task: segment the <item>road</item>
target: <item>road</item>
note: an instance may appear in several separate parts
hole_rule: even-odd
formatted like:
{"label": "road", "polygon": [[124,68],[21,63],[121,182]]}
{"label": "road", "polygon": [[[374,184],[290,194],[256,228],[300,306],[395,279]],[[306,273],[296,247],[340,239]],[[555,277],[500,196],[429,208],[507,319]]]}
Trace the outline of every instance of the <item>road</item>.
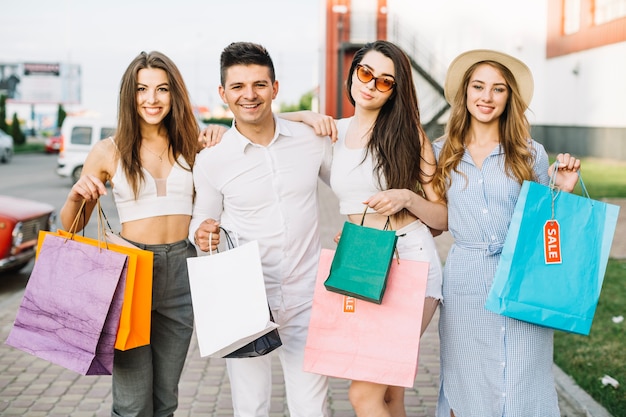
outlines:
{"label": "road", "polygon": [[[0,164],[0,194],[31,199],[48,203],[54,206],[58,215],[72,184],[70,179],[60,177],[56,174],[57,154],[52,154],[38,153],[34,154],[15,154],[10,164]],[[334,249],[335,245],[332,239],[341,228],[343,221],[336,214],[338,210],[338,203],[329,188],[322,184],[320,186],[321,197],[325,202],[322,208],[320,220],[322,240],[322,246]],[[4,274],[0,278],[0,301],[17,290],[24,288],[33,266],[32,262],[18,273]],[[118,216],[111,193],[101,199],[101,204],[109,222],[114,231],[119,233],[120,227]],[[97,222],[93,218],[84,231],[86,235],[92,237],[97,236]],[[61,227],[57,218],[57,227]]]}
{"label": "road", "polygon": [[[0,194],[31,199],[48,203],[54,206],[58,214],[72,185],[70,179],[60,177],[56,174],[57,154],[32,153],[34,154],[15,154],[10,164],[0,164]],[[0,303],[16,291],[24,288],[33,266],[32,260],[27,266],[17,273],[7,273],[0,275]],[[105,212],[113,228],[119,232],[119,222],[112,196],[108,195],[101,201]],[[97,231],[96,222],[92,222],[86,229],[86,234],[93,237]],[[57,219],[57,227],[61,226]]]}

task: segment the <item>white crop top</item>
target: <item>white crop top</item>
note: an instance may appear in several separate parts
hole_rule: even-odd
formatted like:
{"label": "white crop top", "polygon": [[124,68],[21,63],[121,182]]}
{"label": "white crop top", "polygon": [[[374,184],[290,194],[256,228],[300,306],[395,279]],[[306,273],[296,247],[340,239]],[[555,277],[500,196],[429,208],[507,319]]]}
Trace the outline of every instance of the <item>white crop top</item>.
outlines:
{"label": "white crop top", "polygon": [[[366,206],[362,203],[381,190],[377,176],[374,172],[374,161],[371,153],[364,159],[366,148],[355,149],[347,148],[345,144],[346,133],[352,118],[345,118],[337,121],[338,139],[333,148],[333,156],[331,168],[330,184],[333,191],[338,198],[340,213],[344,215],[363,213]],[[368,208],[368,213],[373,213],[374,209]],[[382,185],[386,186],[383,178]]]}
{"label": "white crop top", "polygon": [[139,188],[138,198],[136,199],[120,163],[119,162],[112,181],[114,186],[112,191],[118,212],[120,223],[158,216],[183,214],[181,215],[192,215],[193,191],[193,180],[192,173],[182,168],[179,163],[186,168],[190,168],[183,156],[179,156],[178,163],[174,163],[167,178],[154,178],[147,170],[143,169],[144,179]]}

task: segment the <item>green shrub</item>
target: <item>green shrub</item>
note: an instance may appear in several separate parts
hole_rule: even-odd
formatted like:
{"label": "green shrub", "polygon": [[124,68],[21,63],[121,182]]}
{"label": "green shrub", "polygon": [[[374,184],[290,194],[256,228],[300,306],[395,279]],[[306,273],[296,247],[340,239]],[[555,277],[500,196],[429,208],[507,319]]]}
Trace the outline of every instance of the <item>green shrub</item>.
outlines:
{"label": "green shrub", "polygon": [[[614,323],[612,318],[626,315],[626,260],[619,260],[611,259],[608,264],[600,297],[589,336],[584,336],[560,332],[555,332],[554,343],[554,361],[563,371],[571,376],[582,389],[590,395],[604,407],[614,416],[626,416],[626,338],[626,322]],[[621,383],[620,387],[616,389],[609,385],[605,386],[601,383],[601,378],[605,375],[609,375]]]}
{"label": "green shrub", "polygon": [[18,118],[17,113],[14,113],[10,129],[10,133],[14,140],[14,145],[17,146],[22,145],[26,143],[26,137],[21,129],[20,123]]}

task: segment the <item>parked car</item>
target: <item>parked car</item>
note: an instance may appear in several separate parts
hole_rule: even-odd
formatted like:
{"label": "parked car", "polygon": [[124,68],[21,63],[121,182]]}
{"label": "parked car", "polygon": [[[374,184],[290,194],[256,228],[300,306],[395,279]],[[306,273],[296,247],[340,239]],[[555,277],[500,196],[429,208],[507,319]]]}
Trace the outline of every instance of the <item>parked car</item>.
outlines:
{"label": "parked car", "polygon": [[56,215],[53,206],[49,204],[26,199],[0,195],[0,273],[19,270],[27,264],[35,255],[39,231],[55,230]]}
{"label": "parked car", "polygon": [[7,163],[11,161],[14,151],[14,144],[13,137],[0,129],[0,163]]}
{"label": "parked car", "polygon": [[62,177],[70,177],[74,183],[80,178],[84,162],[90,150],[96,142],[114,135],[117,123],[113,120],[106,120],[99,118],[91,118],[76,116],[65,117],[61,130],[61,146],[58,158],[57,174]]}
{"label": "parked car", "polygon": [[[62,177],[69,177],[74,184],[80,177],[85,159],[94,144],[101,140],[114,136],[117,125],[115,120],[99,118],[75,116],[69,116],[64,119],[61,129],[61,142],[56,173]],[[198,123],[200,128],[207,126],[198,119]]]}
{"label": "parked car", "polygon": [[59,130],[55,135],[47,137],[45,141],[45,147],[44,149],[46,153],[58,153],[60,150],[62,142],[62,138]]}

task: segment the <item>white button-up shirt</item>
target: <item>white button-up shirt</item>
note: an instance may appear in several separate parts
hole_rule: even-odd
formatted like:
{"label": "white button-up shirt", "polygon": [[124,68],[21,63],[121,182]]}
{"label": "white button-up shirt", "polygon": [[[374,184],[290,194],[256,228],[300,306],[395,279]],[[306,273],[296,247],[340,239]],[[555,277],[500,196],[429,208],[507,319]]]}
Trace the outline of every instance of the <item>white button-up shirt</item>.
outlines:
{"label": "white button-up shirt", "polygon": [[237,233],[240,245],[257,239],[259,245],[268,299],[271,309],[290,308],[312,300],[316,276],[320,247],[317,188],[319,176],[328,184],[332,151],[330,139],[317,137],[311,128],[303,124],[276,118],[276,134],[268,146],[256,145],[239,133],[235,127],[227,131],[218,145],[202,150],[196,158],[193,173],[196,195],[190,229],[189,238],[193,242],[195,232],[201,223],[208,218],[216,219],[226,229]]}

